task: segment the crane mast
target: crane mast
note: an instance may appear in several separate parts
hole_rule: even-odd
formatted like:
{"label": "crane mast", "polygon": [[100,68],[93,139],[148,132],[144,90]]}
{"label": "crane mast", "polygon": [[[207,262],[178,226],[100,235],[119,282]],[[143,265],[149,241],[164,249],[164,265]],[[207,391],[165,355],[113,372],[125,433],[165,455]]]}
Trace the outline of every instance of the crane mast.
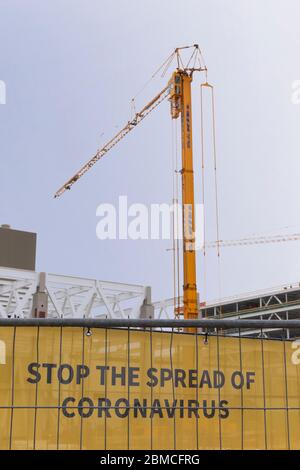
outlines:
{"label": "crane mast", "polygon": [[191,94],[192,72],[189,73],[180,69],[174,72],[170,81],[170,94],[169,98],[171,106],[171,116],[173,120],[181,117],[181,131],[182,165],[181,173],[182,183],[182,205],[183,237],[183,310],[185,319],[195,319],[198,315],[196,273],[195,231],[195,211],[194,188],[193,150],[192,127],[192,99]]}

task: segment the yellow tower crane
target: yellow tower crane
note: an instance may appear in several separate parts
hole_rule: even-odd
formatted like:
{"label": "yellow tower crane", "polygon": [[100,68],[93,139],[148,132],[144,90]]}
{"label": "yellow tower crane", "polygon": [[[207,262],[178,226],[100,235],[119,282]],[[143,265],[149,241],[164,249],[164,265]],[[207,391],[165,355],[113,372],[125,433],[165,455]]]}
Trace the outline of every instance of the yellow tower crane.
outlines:
{"label": "yellow tower crane", "polygon": [[[208,72],[203,62],[202,56],[198,44],[177,48],[163,65],[170,66],[173,59],[177,58],[177,67],[166,87],[157,95],[140,111],[135,114],[134,118],[130,121],[110,140],[71,178],[56,192],[55,197],[59,197],[67,190],[71,189],[72,185],[82,176],[115,145],[132,130],[153,110],[165,99],[170,99],[172,120],[181,117],[181,130],[182,164],[181,174],[182,182],[182,204],[183,236],[183,310],[185,319],[195,319],[198,315],[198,307],[196,273],[195,230],[194,172],[193,165],[192,109],[191,85],[194,72]],[[180,51],[184,49],[192,49],[192,52],[186,64],[183,62]]]}

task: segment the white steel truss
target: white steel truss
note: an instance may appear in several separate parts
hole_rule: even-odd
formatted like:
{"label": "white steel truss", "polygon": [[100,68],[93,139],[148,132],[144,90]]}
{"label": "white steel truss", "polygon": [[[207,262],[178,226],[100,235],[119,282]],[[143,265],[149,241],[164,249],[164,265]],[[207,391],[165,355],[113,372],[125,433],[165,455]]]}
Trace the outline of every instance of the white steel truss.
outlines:
{"label": "white steel truss", "polygon": [[[43,273],[45,280],[45,291],[48,295],[48,317],[57,318],[138,318],[140,314],[140,309],[146,297],[147,287],[143,286],[67,276]],[[0,267],[0,318],[26,318],[31,316],[32,304],[32,296],[36,292],[40,282],[41,273],[30,271]]]}
{"label": "white steel truss", "polygon": [[[31,316],[33,295],[41,284],[42,279],[43,288],[48,297],[48,318],[139,318],[141,314],[141,307],[146,304],[151,296],[149,287],[137,285],[112,282],[30,271],[0,267],[0,318],[27,318]],[[218,302],[212,302],[205,305],[200,305],[200,317],[242,319],[250,318],[257,319],[295,319],[300,318],[300,284],[296,283],[262,291],[257,291],[247,295],[228,298]],[[154,309],[154,318],[160,319],[173,319],[178,300],[172,298],[153,303]],[[253,336],[261,334],[261,331],[247,331],[242,333]],[[236,331],[227,330],[226,334],[235,335]],[[273,336],[271,328],[268,335]],[[178,299],[180,305],[183,299]],[[299,335],[300,331],[294,333]]]}

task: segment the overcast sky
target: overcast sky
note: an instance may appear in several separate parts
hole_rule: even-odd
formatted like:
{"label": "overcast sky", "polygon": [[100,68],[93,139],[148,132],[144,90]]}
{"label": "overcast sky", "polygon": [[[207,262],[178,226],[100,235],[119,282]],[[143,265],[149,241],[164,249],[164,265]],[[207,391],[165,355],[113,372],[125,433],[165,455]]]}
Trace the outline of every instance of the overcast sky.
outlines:
{"label": "overcast sky", "polygon": [[[0,0],[0,79],[6,83],[7,103],[0,106],[0,143],[1,161],[0,184],[0,223],[9,223],[15,228],[38,232],[38,270],[115,281],[151,285],[155,300],[172,296],[172,257],[168,241],[99,241],[96,236],[96,207],[103,202],[117,204],[119,195],[127,195],[129,203],[140,202],[146,204],[172,201],[172,129],[168,103],[164,103],[60,199],[54,200],[53,194],[130,116],[130,100],[175,47],[199,42],[209,70],[209,79],[215,85],[220,233],[221,239],[235,239],[256,234],[300,233],[300,131],[300,105],[291,104],[292,83],[300,78],[300,36],[299,31],[300,5],[298,0],[30,0]],[[202,256],[198,255],[198,285],[202,298],[211,299],[300,280],[300,241],[291,243],[222,249],[219,267],[215,250],[207,256],[205,270]],[[200,77],[195,77],[194,109],[195,177],[198,202],[201,202],[199,98]],[[207,153],[206,214],[208,239],[215,239],[214,186],[210,152]],[[168,76],[153,81],[137,99],[137,106],[142,106],[166,84]],[[207,287],[204,293],[204,276]]]}

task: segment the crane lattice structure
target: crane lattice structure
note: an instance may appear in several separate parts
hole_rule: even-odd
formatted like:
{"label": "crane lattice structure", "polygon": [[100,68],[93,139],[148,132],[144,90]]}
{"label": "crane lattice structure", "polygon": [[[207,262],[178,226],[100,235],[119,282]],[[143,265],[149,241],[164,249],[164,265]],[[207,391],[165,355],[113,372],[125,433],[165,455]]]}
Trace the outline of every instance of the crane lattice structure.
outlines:
{"label": "crane lattice structure", "polygon": [[243,246],[250,245],[256,245],[274,243],[279,243],[295,241],[300,241],[300,233],[295,233],[293,234],[285,234],[287,235],[282,234],[266,236],[256,236],[243,238],[239,239],[223,240],[218,240],[210,242],[206,242],[203,249],[209,248],[226,247]]}

